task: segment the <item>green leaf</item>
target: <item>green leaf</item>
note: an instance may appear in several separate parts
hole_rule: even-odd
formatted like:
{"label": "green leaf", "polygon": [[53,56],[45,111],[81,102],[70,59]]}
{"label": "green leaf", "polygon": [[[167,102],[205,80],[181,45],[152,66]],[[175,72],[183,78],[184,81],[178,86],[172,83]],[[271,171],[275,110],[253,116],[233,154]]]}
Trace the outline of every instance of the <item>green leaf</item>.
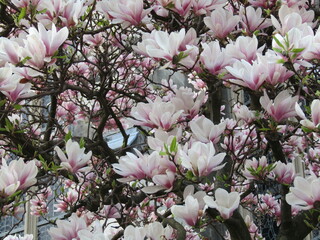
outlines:
{"label": "green leaf", "polygon": [[273,38],[277,44],[279,46],[283,49],[285,49],[285,48],[281,42],[274,36]]}
{"label": "green leaf", "polygon": [[66,135],[65,138],[65,140],[66,142],[72,138],[72,134],[70,130]]}
{"label": "green leaf", "polygon": [[282,50],[278,48],[273,48],[274,51],[279,53],[282,54]]}
{"label": "green leaf", "polygon": [[24,58],[16,65],[20,65],[20,64],[24,65],[27,61],[31,59],[32,58],[28,56]]}
{"label": "green leaf", "polygon": [[171,143],[170,148],[170,152],[173,153],[171,152],[176,152],[177,146],[177,142],[176,137],[174,137]]}
{"label": "green leaf", "polygon": [[16,104],[12,107],[14,107],[14,109],[19,110],[23,107],[22,106],[18,104]]}
{"label": "green leaf", "polygon": [[277,63],[280,64],[284,64],[285,62],[285,60],[284,59],[281,59],[277,60]]}
{"label": "green leaf", "polygon": [[79,144],[80,148],[84,148],[85,146],[85,142],[84,138],[81,138]]}
{"label": "green leaf", "polygon": [[37,11],[37,14],[42,14],[47,12],[47,9],[46,8],[40,11]]}
{"label": "green leaf", "polygon": [[295,48],[291,50],[291,52],[295,53],[299,53],[302,52],[305,48]]}
{"label": "green leaf", "polygon": [[5,99],[3,100],[1,100],[0,103],[0,107],[6,104],[7,100]]}
{"label": "green leaf", "polygon": [[24,8],[22,8],[18,17],[18,24],[26,15],[26,10],[27,10],[25,6]]}
{"label": "green leaf", "polygon": [[192,171],[189,170],[189,172],[188,170],[185,176],[188,180],[192,180],[194,177],[194,173],[193,175]]}
{"label": "green leaf", "polygon": [[65,56],[54,56],[51,58],[56,59],[66,59],[67,57],[67,55],[63,55]]}
{"label": "green leaf", "polygon": [[309,133],[314,132],[312,130],[304,126],[301,127],[301,128],[305,133]]}
{"label": "green leaf", "polygon": [[168,154],[166,152],[160,151],[159,154],[161,156],[166,156]]}

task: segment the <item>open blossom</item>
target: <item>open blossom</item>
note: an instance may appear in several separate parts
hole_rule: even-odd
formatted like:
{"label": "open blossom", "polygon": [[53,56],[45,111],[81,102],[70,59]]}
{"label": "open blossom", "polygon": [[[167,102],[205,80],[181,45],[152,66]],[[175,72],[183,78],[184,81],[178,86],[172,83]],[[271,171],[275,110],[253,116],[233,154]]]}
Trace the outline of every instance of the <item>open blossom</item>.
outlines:
{"label": "open blossom", "polygon": [[214,37],[222,39],[228,36],[228,34],[232,32],[240,21],[240,17],[238,16],[234,16],[233,13],[221,7],[217,9],[216,9],[212,12],[210,16],[204,18],[204,22],[208,28],[212,31],[212,34]]}
{"label": "open blossom", "polygon": [[229,43],[226,47],[226,54],[231,58],[236,59],[240,61],[245,61],[251,63],[255,60],[257,59],[257,53],[262,54],[264,47],[265,46],[260,46],[262,47],[258,48],[258,40],[255,36],[251,37],[247,37],[241,36],[237,38],[235,42],[231,43]]}
{"label": "open blossom", "polygon": [[248,32],[252,32],[268,27],[272,25],[270,19],[262,17],[262,8],[258,8],[256,9],[251,6],[245,8],[241,6],[240,10],[241,22],[243,28]]}
{"label": "open blossom", "polygon": [[241,120],[245,122],[246,123],[251,123],[254,119],[255,121],[256,117],[254,111],[249,110],[249,108],[245,105],[240,105],[239,103],[235,105],[234,105],[233,109],[233,113],[235,114],[237,120]]}
{"label": "open blossom", "polygon": [[226,1],[224,0],[193,0],[193,4],[192,11],[197,15],[209,14],[213,9],[216,9],[225,5]]}
{"label": "open blossom", "polygon": [[244,167],[243,174],[247,179],[258,180],[262,180],[266,177],[269,172],[267,168],[268,164],[267,162],[267,158],[264,156],[262,156],[258,161],[255,157],[251,160],[246,160]]}
{"label": "open blossom", "polygon": [[195,138],[204,143],[208,143],[210,142],[215,143],[219,142],[220,138],[224,131],[226,127],[226,123],[225,122],[219,123],[221,124],[216,125],[209,119],[203,116],[200,117],[190,122],[190,127],[195,137]]}
{"label": "open blossom", "polygon": [[18,160],[12,160],[8,165],[4,159],[2,159],[2,165],[0,168],[0,196],[3,192],[6,195],[12,195],[15,191],[19,190],[23,190],[33,185],[37,182],[36,177],[38,170],[34,160],[27,162],[26,164],[22,158]]}
{"label": "open blossom", "polygon": [[197,223],[199,215],[199,210],[203,210],[203,208],[200,208],[199,202],[194,196],[190,195],[187,195],[185,201],[184,199],[185,205],[183,206],[175,205],[171,207],[171,212],[173,213],[174,217],[182,219],[190,226],[194,226]]}
{"label": "open blossom", "polygon": [[[142,42],[140,42],[135,46],[133,46],[134,51],[140,54],[150,57],[160,59],[164,59],[170,62],[168,64],[176,64],[176,60],[184,61],[191,60],[189,54],[194,53],[198,51],[197,47],[195,46],[198,40],[195,30],[191,28],[186,32],[184,28],[177,32],[172,32],[169,34],[168,32],[162,31],[153,30],[151,33],[147,33],[142,36]],[[175,59],[180,53],[184,56],[182,59]],[[195,58],[193,62],[194,64]]]}
{"label": "open blossom", "polygon": [[198,95],[194,100],[194,97],[195,93],[189,88],[185,88],[181,87],[180,89],[175,92],[175,95],[171,100],[177,110],[182,110],[184,111],[183,115],[187,116],[187,117],[192,119],[193,118],[199,113],[200,108],[204,102],[205,100],[205,93],[204,91],[200,91]]}
{"label": "open blossom", "polygon": [[158,152],[153,152],[149,155],[147,154],[143,155],[142,153],[135,149],[136,155],[132,153],[127,152],[125,156],[120,157],[119,161],[120,162],[112,165],[115,172],[124,177],[123,179],[118,179],[119,181],[123,181],[125,182],[138,179],[151,178],[157,175],[166,173],[166,170],[175,171],[175,165],[164,156],[160,156]]}
{"label": "open blossom", "polygon": [[255,61],[251,64],[248,62],[244,60],[239,61],[237,60],[233,65],[232,67],[230,66],[225,67],[234,78],[229,80],[232,83],[234,83],[248,88],[255,91],[259,89],[265,81],[267,77],[266,73],[263,73],[261,69],[262,65]]}
{"label": "open blossom", "polygon": [[154,137],[149,136],[147,139],[148,146],[153,150],[158,151],[164,151],[164,145],[170,146],[170,145],[175,137],[179,142],[179,138],[180,140],[182,136],[182,128],[180,127],[181,128],[176,128],[170,132],[165,131],[158,129],[155,130]]}
{"label": "open blossom", "polygon": [[296,116],[295,105],[298,100],[299,96],[291,97],[290,92],[289,94],[288,90],[284,90],[278,94],[274,100],[271,100],[265,91],[263,96],[260,99],[261,106],[266,110],[269,115],[273,117],[275,121],[280,122],[285,119]]}
{"label": "open blossom", "polygon": [[200,62],[204,65],[205,69],[209,70],[210,73],[214,74],[218,74],[224,71],[225,71],[225,66],[227,66],[230,62],[230,57],[225,54],[225,49],[220,47],[220,45],[218,41],[213,41],[208,44],[206,43],[201,43],[203,50],[200,55]]}
{"label": "open blossom", "polygon": [[80,146],[77,142],[73,142],[70,138],[66,144],[66,152],[68,157],[63,153],[61,149],[57,146],[53,149],[57,152],[58,157],[60,158],[61,162],[60,166],[61,166],[71,172],[74,173],[87,171],[89,169],[85,167],[91,159],[92,153],[91,151],[86,154],[84,153],[85,149],[84,148],[80,148]]}
{"label": "open blossom", "polygon": [[290,30],[293,28],[298,28],[302,30],[304,28],[308,26],[312,27],[312,22],[314,17],[314,13],[313,11],[309,11],[301,12],[304,10],[298,10],[300,9],[295,7],[293,8],[287,6],[287,5],[283,4],[279,10],[278,15],[279,13],[279,17],[280,23],[277,19],[277,18],[272,15],[271,16],[272,23],[273,25],[279,33],[283,36]]}
{"label": "open blossom", "polygon": [[275,58],[275,56],[270,52],[269,52],[265,55],[257,54],[258,58],[258,60],[261,72],[265,74],[265,82],[266,82],[272,85],[276,85],[283,82],[287,81],[290,77],[294,75],[294,72],[291,71],[281,64],[277,63],[271,58]]}
{"label": "open blossom", "polygon": [[181,161],[182,166],[192,171],[194,175],[199,176],[208,176],[211,172],[219,170],[225,166],[225,164],[221,164],[223,160],[227,153],[220,153],[216,155],[216,153],[212,142],[206,143],[196,142],[192,144],[191,148],[186,151],[180,151]]}
{"label": "open blossom", "polygon": [[302,210],[307,210],[313,208],[314,203],[318,201],[320,201],[320,190],[319,186],[320,182],[320,179],[315,177],[316,176],[311,176],[306,179],[299,176],[297,176],[294,180],[294,187],[290,187],[290,191],[291,192],[286,195],[286,200],[289,204]]}
{"label": "open blossom", "polygon": [[275,167],[271,172],[271,176],[270,174],[269,178],[273,179],[282,184],[290,184],[293,182],[295,175],[294,165],[292,163],[288,163],[286,164],[279,161],[275,163],[277,164],[276,165]]}
{"label": "open blossom", "polygon": [[100,2],[98,2],[98,8],[99,8],[101,12],[105,13],[112,21],[112,23],[116,24],[120,23],[125,27],[127,27],[131,25],[138,25],[143,22],[149,13],[152,9],[151,8],[147,9],[143,9],[143,0],[104,0]]}
{"label": "open blossom", "polygon": [[57,220],[56,225],[57,223],[57,227],[51,227],[48,232],[52,239],[59,240],[68,240],[79,239],[78,233],[83,229],[86,229],[87,227],[86,223],[84,219],[77,216],[74,212],[68,219],[69,220]]}
{"label": "open blossom", "polygon": [[239,207],[240,199],[240,194],[237,192],[232,192],[228,193],[225,189],[219,188],[215,191],[215,199],[214,201],[213,197],[207,196],[204,197],[204,200],[208,207],[217,209],[219,212],[222,218],[227,219],[228,219],[232,216],[234,211]]}
{"label": "open blossom", "polygon": [[13,91],[16,87],[22,77],[20,75],[13,73],[12,68],[8,65],[5,66],[1,68],[0,69],[0,91],[6,92],[9,91]]}
{"label": "open blossom", "polygon": [[308,120],[302,110],[298,103],[296,103],[295,108],[296,111],[299,117],[300,117],[304,120],[299,121],[301,125],[310,129],[315,129],[319,126],[320,122],[320,100],[318,99],[314,99],[316,100],[313,100],[310,107],[311,109],[311,120],[313,121]]}
{"label": "open blossom", "polygon": [[36,94],[34,90],[31,89],[32,85],[31,83],[17,83],[17,84],[14,90],[4,91],[0,91],[12,102],[16,102],[17,100],[26,98],[34,96]]}
{"label": "open blossom", "polygon": [[3,240],[33,240],[33,235],[29,234],[27,234],[23,236],[17,235],[19,236],[15,235],[10,235],[4,238]]}
{"label": "open blossom", "polygon": [[32,26],[29,30],[29,34],[37,36],[38,39],[41,39],[46,49],[46,57],[49,56],[53,56],[54,54],[67,38],[69,33],[67,26],[63,28],[58,31],[57,30],[55,24],[52,24],[51,29],[52,30],[46,30],[44,26],[40,23],[38,25],[38,30]]}
{"label": "open blossom", "polygon": [[65,0],[61,1],[51,0],[45,0],[40,3],[37,8],[39,11],[43,10],[47,11],[43,14],[38,14],[37,17],[38,20],[45,25],[50,24],[53,22],[62,22],[63,26],[69,27],[77,25],[82,16],[85,12],[87,8],[84,4],[85,1],[79,0]]}
{"label": "open blossom", "polygon": [[175,105],[171,102],[162,102],[161,98],[157,97],[154,102],[148,99],[149,103],[138,103],[137,106],[131,109],[131,116],[135,118],[135,120],[131,120],[132,123],[136,125],[145,126],[153,128],[157,128],[165,130],[169,130],[176,123],[183,112],[183,110],[176,110]]}
{"label": "open blossom", "polygon": [[[311,64],[301,59],[310,52],[314,39],[314,32],[310,26],[306,26],[305,28],[299,29],[295,27],[291,29],[287,32],[285,36],[281,36],[280,34],[276,34],[273,39],[272,44],[273,49],[278,49],[279,55],[282,56],[285,61],[290,58],[292,62],[299,64],[303,66],[311,66]],[[299,52],[293,52],[292,49],[299,49]],[[280,44],[279,46],[278,41]]]}
{"label": "open blossom", "polygon": [[14,40],[2,37],[0,39],[0,64],[3,65],[8,62],[16,65],[17,64],[20,62],[20,58],[21,58],[20,54],[21,50],[21,46],[15,41]]}
{"label": "open blossom", "polygon": [[164,228],[160,222],[155,222],[148,224],[143,227],[135,227],[131,225],[125,228],[124,233],[124,240],[128,240],[149,239],[155,239],[153,240],[167,239],[169,240],[174,239],[172,233],[173,235],[173,229],[169,226],[168,226]]}

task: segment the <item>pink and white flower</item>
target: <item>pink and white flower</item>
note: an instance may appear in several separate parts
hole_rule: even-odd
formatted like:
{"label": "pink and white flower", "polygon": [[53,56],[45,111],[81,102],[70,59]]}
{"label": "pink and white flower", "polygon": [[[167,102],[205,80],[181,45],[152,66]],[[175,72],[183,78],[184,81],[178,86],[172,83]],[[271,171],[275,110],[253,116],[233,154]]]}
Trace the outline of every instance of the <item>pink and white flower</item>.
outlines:
{"label": "pink and white flower", "polygon": [[305,127],[311,129],[317,129],[320,123],[320,100],[318,99],[314,99],[316,100],[313,100],[310,107],[311,109],[311,121],[308,119],[306,117],[298,103],[296,103],[295,107],[296,113],[299,114],[297,115],[303,119],[303,120],[300,121],[300,124]]}
{"label": "pink and white flower", "polygon": [[220,214],[223,219],[228,219],[232,216],[234,211],[239,207],[240,199],[240,194],[237,192],[232,192],[228,193],[225,189],[219,188],[215,191],[215,201],[212,196],[211,198],[210,196],[205,196],[204,199],[205,203],[207,204],[209,208],[214,208],[218,210]]}
{"label": "pink and white flower", "polygon": [[302,210],[306,210],[311,209],[314,207],[314,203],[318,201],[320,201],[320,188],[319,190],[320,179],[315,176],[311,176],[306,179],[299,176],[295,176],[297,177],[294,180],[294,187],[290,187],[290,191],[291,192],[286,195],[286,199],[287,203]]}
{"label": "pink and white flower", "polygon": [[138,25],[145,21],[147,16],[153,8],[145,9],[144,10],[143,1],[144,0],[104,0],[99,2],[98,1],[97,7],[98,5],[99,10],[107,15],[112,21],[112,23],[117,24],[119,23],[123,25],[123,27],[127,27],[131,25]]}
{"label": "pink and white flower", "polygon": [[84,219],[79,217],[74,213],[73,213],[71,217],[68,218],[68,220],[57,220],[56,225],[57,223],[57,227],[51,227],[48,231],[49,235],[53,238],[51,239],[60,240],[68,240],[79,239],[78,233],[82,230],[87,228],[87,225]]}
{"label": "pink and white flower", "polygon": [[273,117],[275,121],[280,122],[285,119],[296,116],[295,105],[299,98],[299,96],[291,97],[291,96],[288,90],[284,90],[278,94],[274,100],[270,100],[269,96],[267,94],[264,90],[264,94],[260,99],[261,106],[266,110],[269,115]]}
{"label": "pink and white flower", "polygon": [[201,177],[202,176],[208,176],[211,172],[219,170],[225,166],[225,164],[221,164],[225,157],[227,153],[220,153],[216,155],[216,153],[212,142],[206,143],[196,142],[192,144],[191,148],[186,151],[181,150],[179,154],[181,158],[181,165],[186,168],[192,171],[194,175]]}
{"label": "pink and white flower", "polygon": [[61,161],[60,167],[64,168],[73,173],[89,171],[89,167],[85,167],[89,162],[93,153],[90,150],[87,154],[83,153],[86,151],[85,150],[84,148],[80,148],[80,146],[77,142],[73,142],[70,138],[66,144],[66,149],[67,157],[57,145],[54,149],[56,152]]}
{"label": "pink and white flower", "polygon": [[232,32],[240,21],[240,17],[238,16],[233,15],[233,13],[221,7],[212,11],[210,17],[206,17],[204,18],[204,22],[206,25],[212,32],[213,37],[219,38],[222,39],[228,36],[228,34]]}
{"label": "pink and white flower", "polygon": [[199,217],[199,211],[204,209],[201,209],[199,203],[197,199],[191,195],[187,195],[185,201],[184,199],[185,205],[183,206],[175,205],[171,207],[171,211],[173,214],[175,218],[179,218],[184,220],[189,226],[193,226],[196,225],[197,222]]}
{"label": "pink and white flower", "polygon": [[282,184],[291,184],[293,181],[295,177],[295,171],[294,166],[292,163],[288,163],[286,164],[279,161],[278,161],[274,164],[276,164],[275,168],[272,170],[270,176],[267,176],[272,179],[273,179]]}
{"label": "pink and white flower", "polygon": [[226,122],[222,122],[217,125],[215,125],[212,121],[207,118],[203,116],[202,116],[198,118],[197,118],[190,122],[190,127],[195,138],[204,143],[208,143],[210,142],[214,143],[218,143],[220,139],[221,136],[225,130],[226,126]]}

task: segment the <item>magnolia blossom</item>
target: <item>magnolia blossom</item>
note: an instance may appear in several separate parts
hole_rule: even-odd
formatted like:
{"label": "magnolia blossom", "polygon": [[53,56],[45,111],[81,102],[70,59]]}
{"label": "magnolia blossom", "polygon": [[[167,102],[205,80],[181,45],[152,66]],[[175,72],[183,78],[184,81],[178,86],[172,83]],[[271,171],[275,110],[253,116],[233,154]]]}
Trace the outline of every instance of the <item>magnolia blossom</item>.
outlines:
{"label": "magnolia blossom", "polygon": [[13,91],[17,86],[17,85],[21,79],[22,77],[17,74],[13,73],[12,68],[11,66],[7,65],[4,67],[0,68],[0,91],[6,92],[11,91]]}
{"label": "magnolia blossom", "polygon": [[88,6],[84,6],[84,1],[80,0],[65,0],[61,1],[51,0],[44,0],[39,4],[37,9],[40,11],[47,11],[43,14],[38,14],[37,17],[38,20],[45,25],[49,25],[53,22],[62,22],[62,25],[69,27],[77,25],[82,16],[85,12]]}
{"label": "magnolia blossom", "polygon": [[224,167],[225,164],[220,165],[227,153],[220,153],[216,155],[214,154],[216,153],[212,142],[206,144],[200,142],[196,142],[192,144],[191,148],[186,151],[180,151],[181,161],[182,166],[188,169],[192,170],[193,174],[200,177],[209,175],[212,171],[216,171]]}
{"label": "magnolia blossom", "polygon": [[253,61],[252,64],[244,60],[238,61],[238,60],[233,64],[232,68],[231,66],[227,66],[226,68],[229,72],[231,75],[235,77],[235,79],[230,79],[229,82],[237,84],[243,86],[255,91],[259,89],[265,81],[267,77],[266,73],[263,73],[261,70],[262,65],[260,65],[257,61]]}
{"label": "magnolia blossom", "polygon": [[149,13],[152,9],[153,8],[145,9],[144,10],[143,1],[144,0],[104,0],[100,2],[98,2],[98,6],[99,10],[107,15],[112,21],[112,23],[117,24],[119,23],[123,25],[123,27],[127,27],[131,25],[138,25],[143,22]]}
{"label": "magnolia blossom", "polygon": [[54,149],[56,152],[61,161],[61,162],[60,166],[64,168],[73,173],[82,172],[89,170],[86,166],[90,160],[92,155],[91,151],[86,154],[85,153],[84,154],[85,150],[84,148],[80,148],[80,146],[77,142],[73,142],[70,138],[66,144],[66,151],[68,158],[57,145]]}
{"label": "magnolia blossom", "polygon": [[158,151],[164,151],[164,145],[170,146],[174,138],[179,141],[181,139],[182,135],[182,128],[180,127],[178,128],[176,128],[169,132],[161,130],[162,129],[156,129],[154,133],[154,137],[149,136],[147,139],[148,146],[153,150]]}
{"label": "magnolia blossom", "polygon": [[44,45],[46,49],[46,57],[49,56],[53,56],[54,54],[67,38],[69,33],[67,26],[63,28],[58,31],[57,30],[55,24],[52,24],[51,29],[52,30],[46,30],[44,26],[40,23],[38,25],[38,31],[36,28],[32,27],[28,30],[30,35],[34,35],[43,42]]}
{"label": "magnolia blossom", "polygon": [[258,48],[258,39],[255,37],[257,36],[249,37],[239,36],[234,43],[231,43],[226,46],[226,54],[231,58],[237,59],[237,60],[241,61],[245,61],[251,63],[255,60],[257,59],[257,53],[263,54],[262,53],[262,52],[265,46],[260,46],[262,47]]}
{"label": "magnolia blossom", "polygon": [[17,83],[17,84],[14,90],[4,91],[0,91],[12,102],[17,102],[18,100],[34,96],[36,94],[34,90],[31,89],[32,85],[31,83]]}
{"label": "magnolia blossom", "polygon": [[173,214],[175,218],[179,218],[184,220],[189,226],[193,226],[197,223],[199,215],[199,211],[204,209],[201,209],[199,203],[197,199],[191,195],[188,195],[184,201],[186,205],[182,206],[175,205],[171,207],[171,211]]}
{"label": "magnolia blossom", "polygon": [[175,164],[168,160],[166,156],[160,156],[158,152],[152,152],[150,155],[146,154],[144,155],[139,151],[135,149],[136,155],[129,152],[127,152],[125,156],[120,157],[119,162],[120,163],[112,164],[114,171],[125,178],[119,179],[117,180],[125,182],[137,179],[152,178],[156,176],[158,177],[154,178],[160,181],[166,177],[159,177],[163,174],[167,175],[167,169],[170,172],[175,172]]}
{"label": "magnolia blossom", "polygon": [[278,57],[271,54],[270,50],[269,52],[266,53],[266,55],[257,54],[258,58],[259,65],[261,73],[264,73],[266,78],[265,77],[265,82],[270,83],[268,84],[275,85],[287,81],[290,77],[294,75],[294,72],[290,71],[284,66],[281,64],[277,63],[273,60]]}
{"label": "magnolia blossom", "polygon": [[[284,61],[287,61],[288,57],[290,58],[292,62],[299,64],[303,66],[311,67],[312,65],[301,58],[309,52],[311,47],[314,40],[314,34],[312,28],[307,25],[304,29],[293,28],[287,32],[285,36],[281,36],[280,34],[276,34],[273,39],[272,44],[273,49],[277,50],[279,55],[281,55]],[[294,49],[299,51],[293,51]]]}
{"label": "magnolia blossom", "polygon": [[196,139],[200,141],[205,143],[209,143],[210,142],[215,143],[219,142],[220,138],[224,131],[226,127],[226,123],[225,122],[219,123],[221,124],[216,125],[210,120],[207,118],[203,116],[200,117],[190,122],[190,127]]}
{"label": "magnolia blossom", "polygon": [[252,32],[271,26],[271,22],[270,19],[269,19],[262,17],[262,8],[256,8],[256,9],[251,6],[244,8],[241,6],[240,10],[241,22],[243,28],[248,32]]}
{"label": "magnolia blossom", "polygon": [[247,179],[259,180],[263,180],[269,173],[267,166],[268,166],[267,159],[265,156],[262,156],[258,161],[255,157],[251,160],[246,160],[244,167],[243,174]]}
{"label": "magnolia blossom", "polygon": [[[169,62],[168,64],[181,62],[183,65],[183,61],[187,62],[191,61],[192,65],[195,62],[196,58],[193,61],[188,54],[193,55],[198,52],[197,46],[195,46],[198,40],[195,30],[192,28],[190,28],[187,33],[184,28],[177,32],[171,32],[170,34],[164,31],[160,31],[154,30],[150,33],[142,35],[142,42],[138,43],[137,46],[133,46],[133,49],[138,53],[149,57],[168,60]],[[178,57],[179,53],[182,56]]]}
{"label": "magnolia blossom", "polygon": [[313,100],[310,107],[311,109],[311,120],[313,121],[308,120],[302,110],[298,103],[296,103],[295,108],[296,112],[300,118],[304,119],[300,121],[300,122],[301,125],[310,129],[314,129],[318,128],[320,121],[320,100],[318,99],[314,99],[316,100]]}
{"label": "magnolia blossom", "polygon": [[205,17],[204,19],[204,23],[205,23],[207,27],[209,27],[212,32],[212,34],[214,37],[222,39],[228,36],[228,34],[232,32],[240,21],[240,17],[238,16],[234,16],[232,12],[228,11],[221,7],[211,12],[210,17]]}
{"label": "magnolia blossom", "polygon": [[312,26],[312,21],[314,17],[314,13],[313,11],[309,11],[307,12],[307,16],[303,18],[302,12],[297,8],[293,8],[289,7],[286,5],[281,5],[281,6],[278,12],[280,23],[277,19],[277,18],[272,15],[271,16],[271,20],[273,25],[279,33],[283,36],[290,30],[293,28],[298,28],[302,30],[304,28],[308,26]]}
{"label": "magnolia blossom", "polygon": [[237,192],[232,192],[228,193],[225,189],[219,188],[215,191],[215,199],[214,201],[213,197],[207,196],[204,197],[204,200],[208,207],[217,209],[223,219],[228,219],[232,216],[234,211],[239,207],[240,199],[240,194]]}
{"label": "magnolia blossom", "polygon": [[23,190],[33,185],[37,182],[36,177],[38,170],[34,160],[27,162],[26,164],[22,158],[18,160],[12,160],[8,165],[6,161],[2,158],[2,165],[0,168],[0,196],[3,192],[6,195],[12,195],[15,191],[19,190]]}
{"label": "magnolia blossom", "polygon": [[180,89],[175,92],[175,96],[171,100],[177,110],[183,110],[185,115],[189,118],[194,118],[199,112],[200,108],[203,104],[205,100],[205,92],[201,90],[195,100],[194,97],[195,93],[189,88],[185,88],[181,87]]}
{"label": "magnolia blossom", "polygon": [[227,66],[230,62],[230,57],[226,56],[225,51],[225,49],[220,47],[220,45],[218,41],[213,41],[208,44],[206,43],[201,43],[203,50],[200,55],[200,61],[209,72],[213,74],[218,74],[224,71],[225,71],[225,66]]}
{"label": "magnolia blossom", "polygon": [[315,202],[320,201],[320,190],[319,186],[320,182],[320,179],[313,175],[314,176],[311,176],[306,179],[299,176],[297,176],[294,180],[294,187],[290,187],[290,191],[291,192],[286,195],[286,200],[289,204],[302,210],[307,210],[313,208]]}
{"label": "magnolia blossom", "polygon": [[131,225],[128,226],[124,231],[124,240],[131,240],[148,239],[152,239],[157,240],[164,239],[173,240],[173,229],[169,226],[168,226],[164,228],[160,222],[154,222],[149,224],[148,224],[143,227],[135,227]]}
{"label": "magnolia blossom", "polygon": [[260,99],[261,106],[266,110],[269,115],[273,117],[275,121],[280,122],[285,119],[296,116],[295,105],[298,100],[299,96],[291,97],[291,96],[288,90],[284,90],[278,94],[274,100],[270,100],[269,96],[267,94],[264,90],[264,94]]}
{"label": "magnolia blossom", "polygon": [[48,231],[49,235],[53,238],[51,239],[60,240],[66,240],[79,239],[78,233],[83,229],[86,229],[87,227],[86,223],[84,219],[77,216],[74,212],[68,219],[69,220],[57,220],[56,225],[57,223],[57,227],[51,227]]}
{"label": "magnolia blossom", "polygon": [[2,37],[0,39],[0,61],[1,65],[4,65],[8,62],[12,64],[18,64],[20,61],[21,55],[20,57],[21,51],[21,46],[15,41],[14,40]]}
{"label": "magnolia blossom", "polygon": [[33,240],[33,235],[29,234],[24,235],[26,236],[14,235],[15,236],[11,235],[10,235],[4,238],[3,240]]}
{"label": "magnolia blossom", "polygon": [[294,165],[292,163],[288,163],[286,164],[279,161],[275,163],[277,164],[276,165],[275,167],[271,172],[271,176],[269,176],[269,178],[274,179],[278,182],[284,184],[290,184],[293,182],[295,175]]}
{"label": "magnolia blossom", "polygon": [[246,123],[251,123],[256,117],[254,112],[250,110],[249,109],[246,105],[240,105],[238,102],[233,108],[233,112],[235,115],[237,120],[242,120]]}
{"label": "magnolia blossom", "polygon": [[132,123],[136,125],[145,126],[153,128],[159,128],[164,130],[168,130],[172,128],[172,127],[177,121],[183,112],[183,110],[178,110],[177,112],[175,105],[171,102],[162,102],[161,98],[157,97],[153,103],[149,98],[149,103],[138,103],[137,106],[131,109],[131,116],[137,120],[131,120]]}
{"label": "magnolia blossom", "polygon": [[188,16],[190,11],[193,4],[193,0],[173,0],[174,5],[173,10],[173,11],[177,12],[180,16],[186,17]]}
{"label": "magnolia blossom", "polygon": [[209,15],[209,14],[213,9],[217,9],[218,8],[224,6],[226,1],[224,0],[193,0],[193,6],[192,8],[193,12],[197,15],[201,15],[205,14]]}

